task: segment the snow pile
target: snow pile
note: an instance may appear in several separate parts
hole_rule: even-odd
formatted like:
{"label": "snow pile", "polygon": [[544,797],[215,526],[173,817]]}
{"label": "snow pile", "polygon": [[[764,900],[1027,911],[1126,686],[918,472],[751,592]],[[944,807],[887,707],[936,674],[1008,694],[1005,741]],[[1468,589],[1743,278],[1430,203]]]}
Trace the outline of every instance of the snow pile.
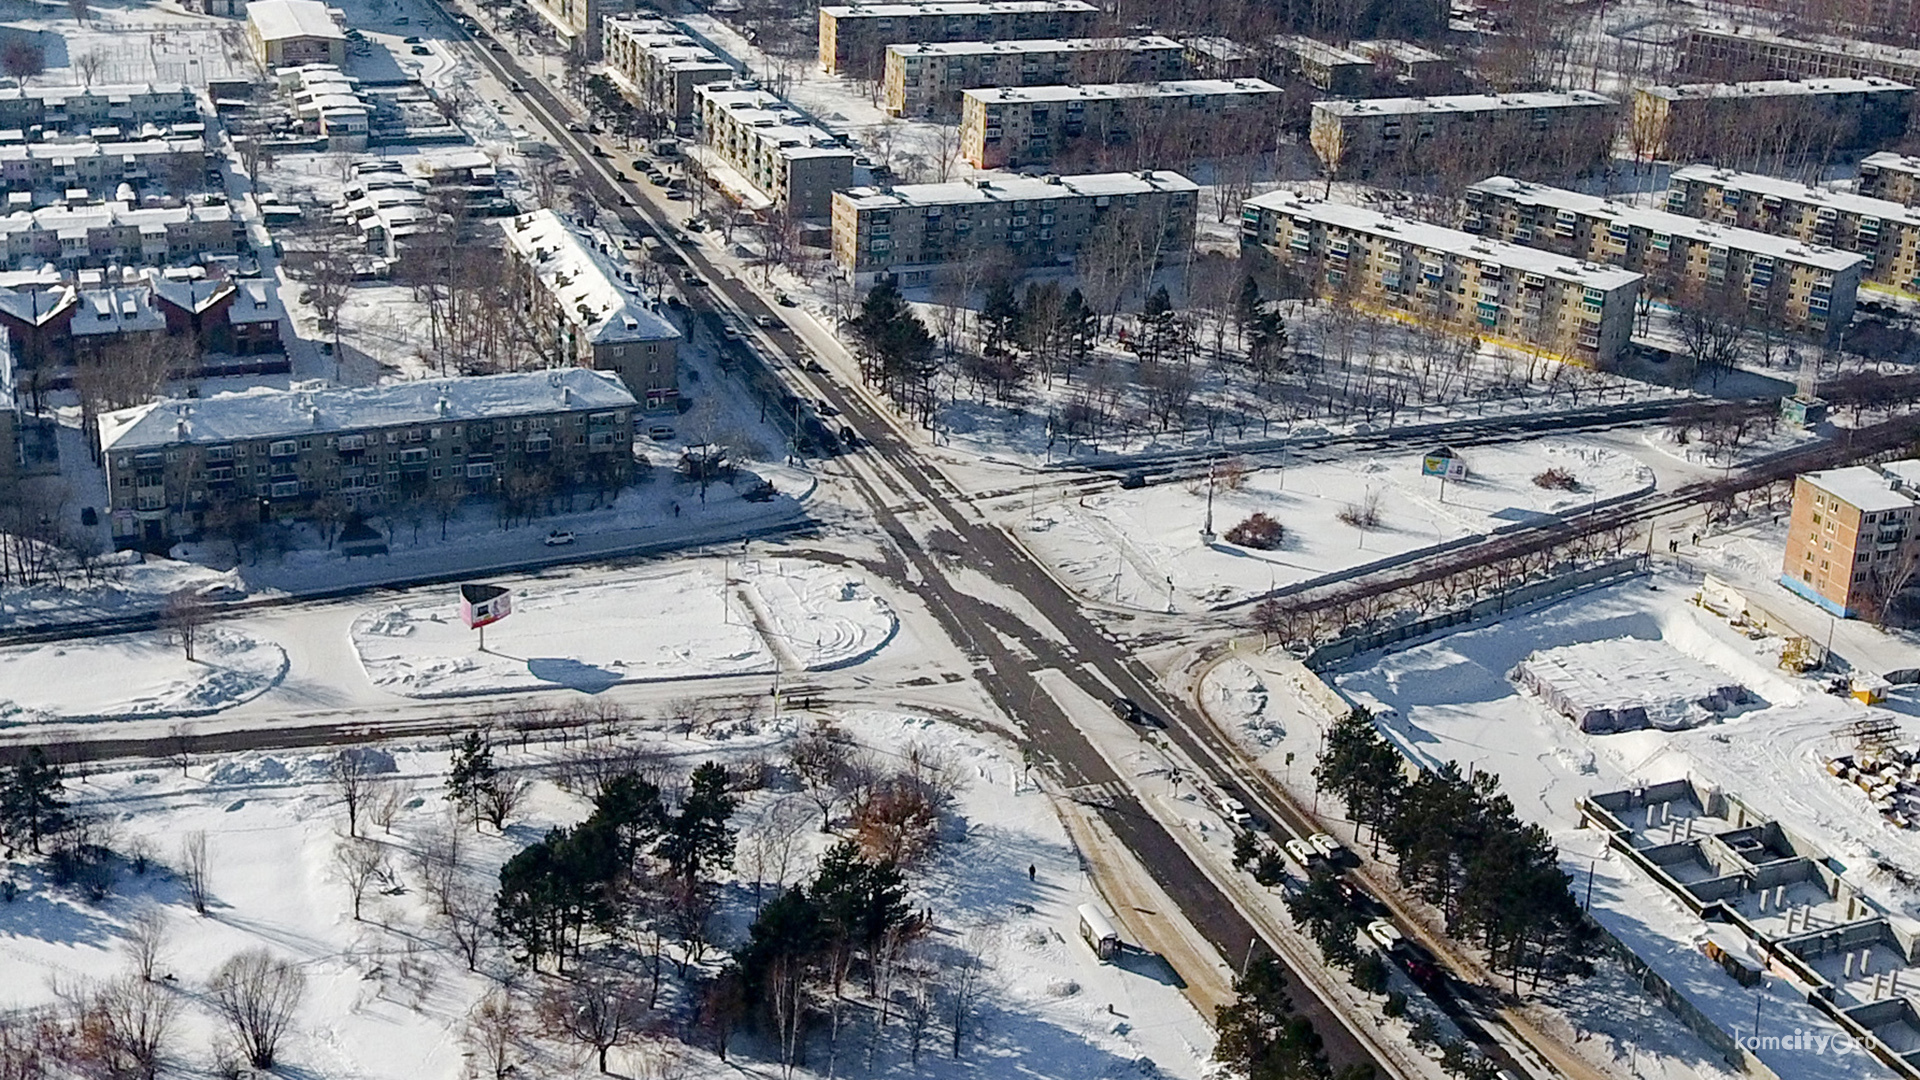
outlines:
{"label": "snow pile", "polygon": [[1636,730],[1650,725],[1667,731],[1693,727],[1747,700],[1746,690],[1727,676],[1687,657],[1662,642],[1624,638],[1535,651],[1511,671],[1510,678],[1573,721],[1582,731],[1597,734]]}
{"label": "snow pile", "polygon": [[487,652],[480,652],[478,635],[460,621],[455,589],[364,613],[354,620],[350,636],[368,677],[377,686],[412,697],[437,697],[559,686],[595,692],[617,684],[771,672],[780,667],[822,669],[857,663],[884,647],[898,629],[895,612],[864,583],[844,570],[792,560],[732,562],[726,582],[714,565],[662,568],[609,582],[516,587],[511,617],[487,628]]}
{"label": "snow pile", "polygon": [[157,610],[171,593],[187,588],[202,594],[235,599],[249,591],[237,570],[219,571],[188,563],[128,551],[102,556],[90,581],[76,569],[63,569],[58,579],[29,586],[11,584],[0,587],[0,627],[26,627]]}
{"label": "snow pile", "polygon": [[0,649],[0,724],[14,725],[59,720],[110,720],[154,716],[211,714],[251,699],[280,682],[289,667],[283,648],[234,630],[217,628],[201,631],[193,662],[165,633],[155,632]]}
{"label": "snow pile", "polygon": [[1257,672],[1245,662],[1237,659],[1223,662],[1205,679],[1208,692],[1213,699],[1208,702],[1209,712],[1216,716],[1230,718],[1239,724],[1249,738],[1262,746],[1270,746],[1286,736],[1285,726],[1269,710],[1269,691]]}

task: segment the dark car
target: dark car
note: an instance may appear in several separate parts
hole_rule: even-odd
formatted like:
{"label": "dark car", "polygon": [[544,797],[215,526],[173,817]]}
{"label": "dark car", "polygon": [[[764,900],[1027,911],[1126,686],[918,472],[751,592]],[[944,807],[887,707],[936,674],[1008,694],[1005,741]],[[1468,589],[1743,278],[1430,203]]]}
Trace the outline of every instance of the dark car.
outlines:
{"label": "dark car", "polygon": [[424,56],[431,55],[431,49],[427,46],[423,44],[416,44],[411,47],[410,52],[413,55]]}
{"label": "dark car", "polygon": [[1139,705],[1130,698],[1122,696],[1113,698],[1110,705],[1116,716],[1129,723],[1142,723],[1145,714]]}
{"label": "dark car", "polygon": [[417,35],[412,36],[408,36],[403,39],[403,43],[410,45],[423,44],[423,38]]}
{"label": "dark car", "polygon": [[1132,472],[1123,476],[1119,485],[1122,489],[1134,490],[1147,486],[1147,477],[1145,473],[1139,472]]}

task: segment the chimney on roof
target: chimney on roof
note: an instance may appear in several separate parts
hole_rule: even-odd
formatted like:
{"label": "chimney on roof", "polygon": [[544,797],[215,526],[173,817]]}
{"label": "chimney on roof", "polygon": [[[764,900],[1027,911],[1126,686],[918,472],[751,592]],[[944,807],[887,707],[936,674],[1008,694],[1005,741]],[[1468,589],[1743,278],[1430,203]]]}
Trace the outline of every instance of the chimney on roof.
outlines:
{"label": "chimney on roof", "polygon": [[437,406],[437,411],[439,415],[444,416],[448,415],[450,407],[450,403],[447,397],[443,395],[438,399]]}

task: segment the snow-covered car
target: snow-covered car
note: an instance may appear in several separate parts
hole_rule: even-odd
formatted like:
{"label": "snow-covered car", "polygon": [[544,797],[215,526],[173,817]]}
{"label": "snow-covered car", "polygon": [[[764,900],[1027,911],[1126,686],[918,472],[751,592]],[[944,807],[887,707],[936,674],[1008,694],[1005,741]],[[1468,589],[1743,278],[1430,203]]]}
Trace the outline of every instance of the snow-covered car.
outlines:
{"label": "snow-covered car", "polygon": [[571,544],[575,541],[576,537],[572,531],[560,530],[553,530],[544,539],[544,545],[549,546],[561,546]]}
{"label": "snow-covered car", "polygon": [[761,328],[766,329],[773,329],[780,325],[778,321],[771,316],[767,315],[756,315],[754,319],[755,324]]}
{"label": "snow-covered car", "polygon": [[722,325],[722,334],[724,338],[730,341],[736,341],[741,339],[743,335],[741,329],[737,326],[729,322]]}

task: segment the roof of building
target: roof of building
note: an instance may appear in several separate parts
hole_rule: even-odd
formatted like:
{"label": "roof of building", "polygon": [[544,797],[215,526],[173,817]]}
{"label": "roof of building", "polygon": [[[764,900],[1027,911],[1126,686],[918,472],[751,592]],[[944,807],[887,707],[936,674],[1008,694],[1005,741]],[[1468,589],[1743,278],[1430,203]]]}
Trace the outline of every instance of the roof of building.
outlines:
{"label": "roof of building", "polygon": [[1895,202],[1848,192],[1812,187],[1797,181],[1765,175],[1718,169],[1708,165],[1694,165],[1673,171],[1669,182],[1703,182],[1742,192],[1775,197],[1783,200],[1817,204],[1859,215],[1920,225],[1920,211]]}
{"label": "roof of building", "polygon": [[158,297],[177,309],[191,313],[203,313],[235,290],[232,279],[213,280],[198,278],[175,279],[155,274],[151,279],[152,290]]}
{"label": "roof of building", "polygon": [[1803,474],[1802,480],[1862,512],[1874,512],[1912,507],[1916,503],[1909,496],[1893,490],[1888,477],[1868,466],[1852,466]]}
{"label": "roof of building", "polygon": [[1862,170],[1869,168],[1920,175],[1920,156],[1903,155],[1897,152],[1887,151],[1871,154],[1862,160],[1861,165]]}
{"label": "roof of building", "polygon": [[0,217],[0,235],[37,229],[62,233],[119,227],[151,228],[163,232],[167,225],[194,221],[213,222],[233,219],[232,209],[226,205],[199,205],[134,208],[123,201],[77,206],[55,206],[32,210],[20,210]]}
{"label": "roof of building", "polygon": [[1474,112],[1603,106],[1616,105],[1614,100],[1604,95],[1587,91],[1531,93],[1447,95],[1422,97],[1378,98],[1358,100],[1323,100],[1314,102],[1312,109],[1342,116],[1381,114],[1412,114],[1428,112]]}
{"label": "roof of building", "polygon": [[1715,82],[1641,87],[1638,92],[1666,100],[1710,98],[1816,96],[1842,94],[1907,92],[1915,89],[1909,85],[1877,77],[1860,78],[1783,79],[1736,82]]}
{"label": "roof of building", "polygon": [[988,104],[1011,102],[1046,102],[1103,99],[1130,99],[1148,97],[1183,97],[1273,94],[1281,93],[1280,89],[1260,79],[1246,78],[1230,80],[1175,80],[1147,83],[1120,83],[1053,86],[983,88],[963,90],[963,97],[979,99]]}
{"label": "roof of building", "polygon": [[609,37],[617,36],[630,39],[638,49],[669,65],[677,67],[707,67],[732,71],[734,66],[700,43],[680,27],[665,19],[634,13],[619,13],[606,17],[605,34]]}
{"label": "roof of building", "polygon": [[1487,239],[1446,227],[1384,214],[1364,207],[1310,198],[1280,190],[1247,200],[1244,205],[1302,217],[1351,230],[1400,240],[1418,246],[1607,291],[1641,280],[1642,275],[1614,267],[1592,264],[1538,249]]}
{"label": "roof of building", "polygon": [[42,86],[19,87],[15,86],[0,87],[0,100],[36,99],[45,102],[63,102],[70,99],[88,98],[123,99],[130,100],[136,97],[175,97],[188,104],[194,101],[193,91],[181,82],[152,82],[151,83]]}
{"label": "roof of building", "polygon": [[1369,57],[1302,35],[1276,35],[1273,40],[1280,48],[1301,58],[1325,66],[1371,66],[1373,62]]}
{"label": "roof of building", "polygon": [[72,286],[57,284],[44,287],[28,286],[24,288],[12,287],[0,290],[0,313],[20,323],[37,326],[43,324],[77,301],[77,292]]}
{"label": "roof of building", "polygon": [[102,157],[147,157],[174,153],[205,154],[205,142],[198,137],[182,139],[157,138],[134,141],[100,142],[68,139],[30,143],[0,144],[0,162],[26,160],[60,160]]}
{"label": "roof of building", "polygon": [[614,374],[582,368],[563,369],[460,378],[433,379],[354,389],[276,390],[262,388],[192,400],[170,399],[103,414],[99,419],[101,447],[108,451],[139,450],[185,444],[201,445],[430,423],[484,420],[507,416],[630,408],[636,402]]}
{"label": "roof of building", "polygon": [[1606,219],[1668,235],[1684,236],[1714,245],[1738,249],[1839,273],[1865,263],[1861,255],[1811,244],[1792,238],[1722,225],[1689,216],[1626,204],[1586,194],[1498,175],[1471,185],[1468,190],[1489,193],[1524,205],[1548,207]]}
{"label": "roof of building", "polygon": [[793,157],[856,156],[838,137],[808,120],[805,115],[781,98],[757,87],[720,83],[710,83],[695,88],[696,96],[709,101],[713,107],[727,111],[757,140],[775,145],[783,156]]}
{"label": "roof of building", "polygon": [[954,182],[896,186],[891,188],[858,187],[835,193],[836,201],[850,201],[858,210],[929,206],[953,206],[1082,197],[1110,196],[1154,192],[1197,192],[1198,185],[1180,174],[1168,171],[1148,171],[1089,174],[1043,178],[1006,174]]}
{"label": "roof of building", "polygon": [[1913,489],[1920,488],[1920,458],[1907,458],[1883,463],[1878,468],[1897,486]]}
{"label": "roof of building", "polygon": [[971,41],[936,43],[897,43],[888,45],[887,52],[907,55],[957,56],[1032,53],[1115,52],[1126,51],[1181,50],[1181,44],[1169,38],[1151,35],[1131,37],[1003,40],[999,41]]}
{"label": "roof of building", "polygon": [[501,222],[508,243],[533,271],[572,323],[594,344],[672,340],[681,336],[671,324],[648,307],[630,274],[615,267],[590,239],[586,230],[577,230],[551,210],[543,209]]}
{"label": "roof of building", "polygon": [[1207,58],[1211,60],[1228,62],[1252,59],[1257,55],[1253,49],[1226,37],[1214,35],[1185,38],[1181,43],[1190,54]]}
{"label": "roof of building", "polygon": [[1893,64],[1920,67],[1920,51],[1876,43],[1854,40],[1797,38],[1776,34],[1744,24],[1737,32],[1708,28],[1695,28],[1689,31],[1689,36],[1708,36],[1758,42],[1775,45],[1808,49],[1831,54],[1853,56]]}
{"label": "roof of building", "polygon": [[940,0],[926,3],[904,2],[872,4],[831,5],[820,6],[819,11],[836,19],[850,18],[930,17],[1006,13],[1093,12],[1098,8],[1084,0]]}
{"label": "roof of building", "polygon": [[278,322],[285,313],[277,294],[277,288],[273,280],[258,278],[234,279],[238,293],[234,303],[228,310],[228,322],[234,324],[242,324],[266,322]]}
{"label": "roof of building", "polygon": [[1401,63],[1408,64],[1446,62],[1447,57],[1407,41],[1396,39],[1376,39],[1353,41],[1350,48],[1366,56],[1385,55]]}
{"label": "roof of building", "polygon": [[254,0],[247,5],[247,17],[262,39],[270,41],[301,37],[315,37],[344,40],[345,34],[329,14],[326,5],[318,0]]}
{"label": "roof of building", "polygon": [[80,307],[69,325],[69,332],[76,337],[162,331],[166,327],[164,316],[153,306],[151,290],[144,284],[81,290],[79,294]]}

